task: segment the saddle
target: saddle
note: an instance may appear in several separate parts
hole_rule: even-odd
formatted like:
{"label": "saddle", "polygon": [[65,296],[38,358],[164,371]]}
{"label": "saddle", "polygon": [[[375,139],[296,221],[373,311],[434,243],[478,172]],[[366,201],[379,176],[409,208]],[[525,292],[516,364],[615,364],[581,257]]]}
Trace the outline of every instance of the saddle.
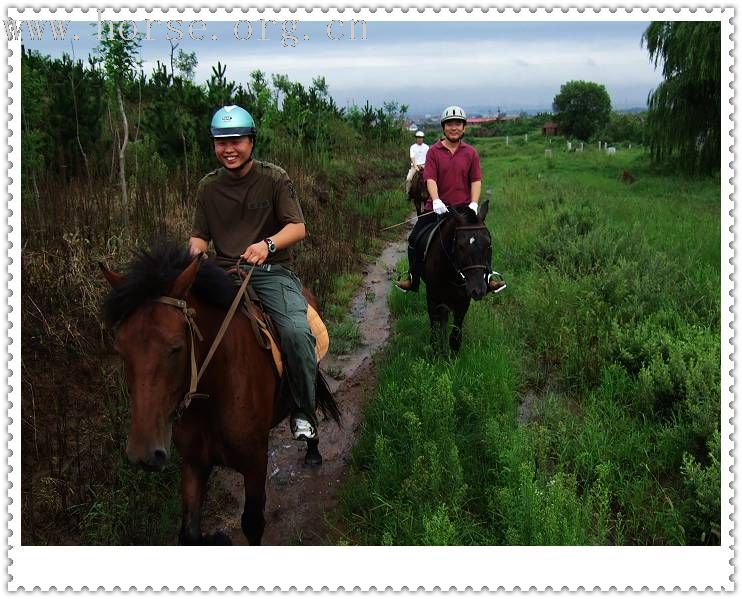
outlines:
{"label": "saddle", "polygon": [[420,229],[416,239],[409,239],[409,246],[414,249],[414,255],[421,265],[424,263],[430,246],[431,241],[435,233],[441,226],[445,219],[442,218],[433,220],[431,219]]}
{"label": "saddle", "polygon": [[[263,309],[262,304],[252,287],[248,285],[247,290],[247,297],[243,300],[241,308],[250,321],[258,343],[264,349],[271,352],[275,368],[279,378],[283,372],[283,362],[281,349],[278,341],[279,337],[276,329],[268,313]],[[329,336],[326,326],[317,312],[309,303],[307,308],[307,318],[310,329],[316,341],[315,352],[317,363],[325,356],[329,347]]]}

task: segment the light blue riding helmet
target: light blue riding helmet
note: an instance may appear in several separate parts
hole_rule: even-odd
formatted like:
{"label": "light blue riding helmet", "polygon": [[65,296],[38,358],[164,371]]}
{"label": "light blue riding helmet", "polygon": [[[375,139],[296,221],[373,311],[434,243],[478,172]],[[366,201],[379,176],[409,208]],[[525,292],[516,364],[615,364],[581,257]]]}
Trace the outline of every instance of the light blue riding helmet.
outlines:
{"label": "light blue riding helmet", "polygon": [[256,130],[255,121],[248,111],[236,105],[231,105],[223,107],[216,111],[211,120],[211,133],[213,138],[220,138],[244,136],[256,136]]}

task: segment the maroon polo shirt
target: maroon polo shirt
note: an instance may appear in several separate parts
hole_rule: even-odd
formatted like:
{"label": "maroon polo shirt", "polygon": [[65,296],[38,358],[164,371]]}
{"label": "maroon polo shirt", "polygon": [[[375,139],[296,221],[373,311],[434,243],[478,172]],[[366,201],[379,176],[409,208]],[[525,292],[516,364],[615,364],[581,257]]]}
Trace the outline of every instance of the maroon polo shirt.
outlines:
{"label": "maroon polo shirt", "polygon": [[[443,144],[441,139],[429,148],[424,171],[424,177],[426,181],[432,179],[436,181],[440,198],[449,206],[468,205],[471,201],[471,183],[482,180],[479,156],[472,146],[462,141],[453,155]],[[425,210],[432,210],[432,198],[425,203]]]}

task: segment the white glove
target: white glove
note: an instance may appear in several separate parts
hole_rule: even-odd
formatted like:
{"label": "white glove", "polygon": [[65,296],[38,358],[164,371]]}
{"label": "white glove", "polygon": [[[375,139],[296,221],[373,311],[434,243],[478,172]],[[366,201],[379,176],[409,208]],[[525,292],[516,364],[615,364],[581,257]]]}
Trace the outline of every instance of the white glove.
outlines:
{"label": "white glove", "polygon": [[468,206],[469,209],[473,210],[475,214],[478,214],[478,203],[476,202],[471,202]]}
{"label": "white glove", "polygon": [[446,205],[439,199],[434,199],[432,204],[433,210],[436,214],[441,215],[449,211]]}

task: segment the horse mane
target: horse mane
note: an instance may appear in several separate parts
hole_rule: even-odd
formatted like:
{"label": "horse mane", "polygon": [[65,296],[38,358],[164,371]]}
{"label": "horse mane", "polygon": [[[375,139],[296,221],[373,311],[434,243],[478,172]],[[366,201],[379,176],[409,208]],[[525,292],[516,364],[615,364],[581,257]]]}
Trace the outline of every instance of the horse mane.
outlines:
{"label": "horse mane", "polygon": [[[111,326],[123,321],[144,304],[168,293],[177,277],[193,260],[186,245],[166,239],[155,241],[150,250],[138,250],[124,272],[125,279],[124,283],[110,291],[104,301],[103,308],[106,322]],[[225,271],[210,260],[204,260],[200,267],[192,287],[191,292],[205,302],[218,308],[227,309],[233,300],[237,290],[232,281]]]}
{"label": "horse mane", "polygon": [[[464,206],[460,208],[454,208],[459,215],[465,218],[466,225],[477,225],[482,224],[477,214],[473,210],[468,208],[468,206]],[[455,220],[451,214],[447,214],[448,219],[451,221]]]}
{"label": "horse mane", "polygon": [[459,213],[465,217],[468,225],[473,225],[482,224],[477,214],[471,209],[467,208],[459,211]]}

